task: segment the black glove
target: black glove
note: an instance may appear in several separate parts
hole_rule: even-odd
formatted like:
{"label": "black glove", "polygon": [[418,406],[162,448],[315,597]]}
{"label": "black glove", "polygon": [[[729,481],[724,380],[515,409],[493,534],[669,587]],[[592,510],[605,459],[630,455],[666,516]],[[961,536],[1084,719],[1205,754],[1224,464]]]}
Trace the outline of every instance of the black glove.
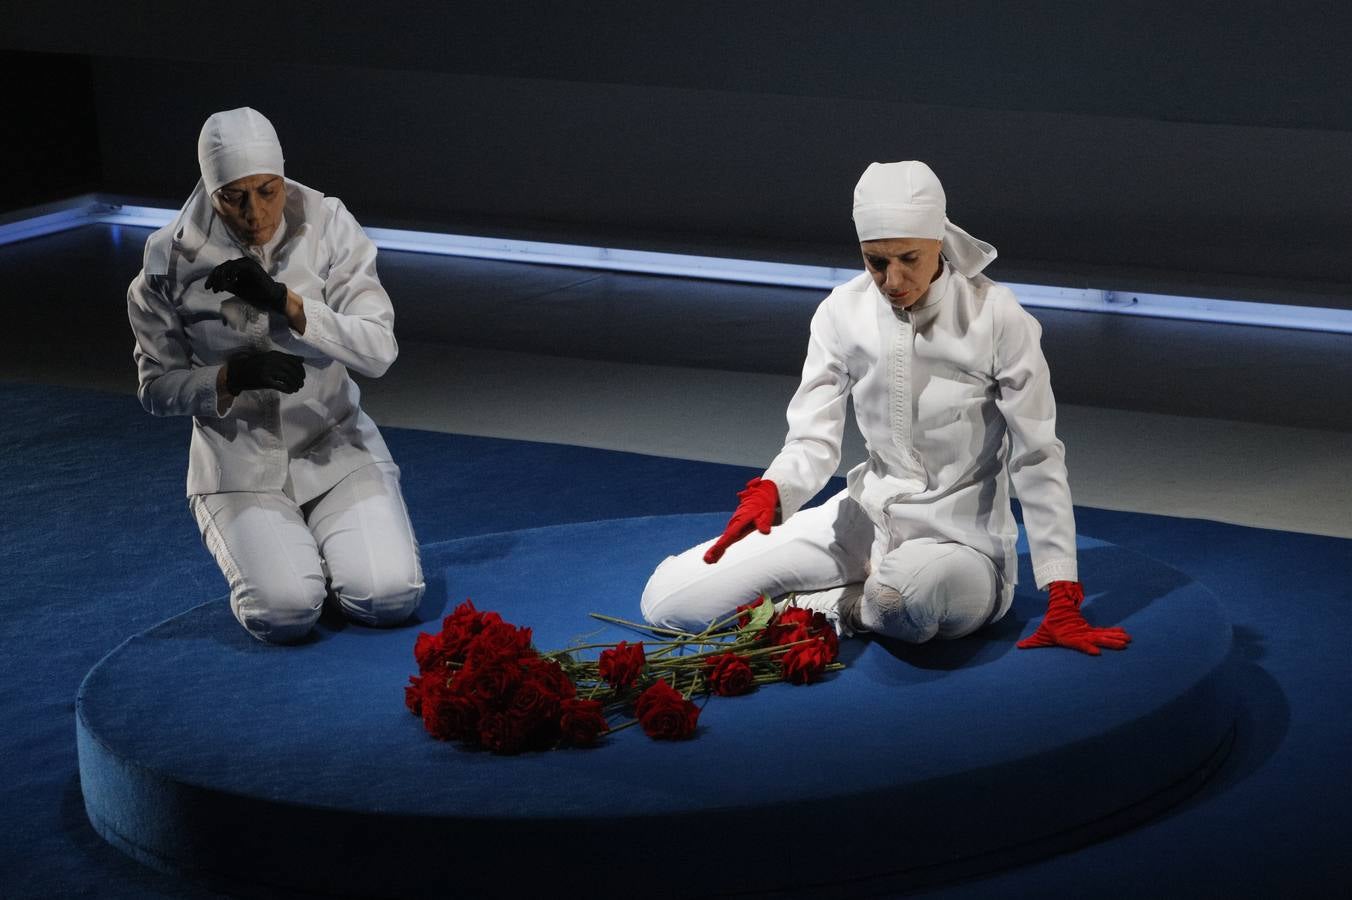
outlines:
{"label": "black glove", "polygon": [[258,262],[250,257],[241,257],[218,265],[208,276],[205,283],[207,289],[218,292],[228,292],[261,309],[285,313],[287,294],[286,286],[270,278]]}
{"label": "black glove", "polygon": [[305,376],[302,357],[273,350],[249,352],[232,357],[227,364],[226,377],[226,387],[230,394],[237,395],[246,390],[261,389],[271,389],[293,394],[303,385]]}

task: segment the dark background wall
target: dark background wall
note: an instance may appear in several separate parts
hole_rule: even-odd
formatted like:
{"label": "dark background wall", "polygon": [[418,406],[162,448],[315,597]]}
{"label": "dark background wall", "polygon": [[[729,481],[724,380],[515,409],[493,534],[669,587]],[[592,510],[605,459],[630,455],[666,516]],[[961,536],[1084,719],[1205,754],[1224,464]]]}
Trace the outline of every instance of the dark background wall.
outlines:
{"label": "dark background wall", "polygon": [[0,51],[0,182],[0,213],[99,189],[102,183],[92,64],[87,57]]}
{"label": "dark background wall", "polygon": [[[174,4],[68,2],[0,11],[0,46],[84,67],[97,123],[96,178],[103,190],[178,203],[195,181],[194,138],[209,112],[248,103],[277,124],[293,177],[342,196],[366,223],[420,222],[462,229],[825,263],[853,262],[849,193],[863,166],[875,159],[926,158],[945,181],[953,220],[1001,248],[1000,276],[1256,296],[1352,306],[1352,229],[1346,169],[1352,154],[1352,13],[1349,4],[970,3],[823,2],[626,4],[452,3],[365,5],[236,3],[230,9],[194,0]],[[58,105],[38,129],[90,127],[88,104]]]}

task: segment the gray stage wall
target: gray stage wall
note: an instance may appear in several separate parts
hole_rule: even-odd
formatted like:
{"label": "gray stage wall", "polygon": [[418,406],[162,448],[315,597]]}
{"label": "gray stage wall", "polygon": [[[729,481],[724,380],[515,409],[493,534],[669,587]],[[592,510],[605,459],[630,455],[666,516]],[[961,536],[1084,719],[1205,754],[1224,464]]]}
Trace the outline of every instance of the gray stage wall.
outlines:
{"label": "gray stage wall", "polygon": [[1002,249],[1001,276],[1040,273],[1057,281],[1291,299],[1352,307],[1352,224],[1345,171],[1352,156],[1352,67],[1348,63],[1349,4],[1218,4],[1201,13],[1163,4],[858,3],[482,4],[234,4],[129,2],[114,6],[75,0],[0,12],[0,47],[90,56],[104,190],[174,201],[195,181],[194,139],[203,117],[216,109],[249,103],[279,126],[292,176],[342,196],[365,223],[422,222],[472,230],[830,263],[853,263],[849,192],[861,169],[873,159],[924,158],[945,179],[953,219]]}

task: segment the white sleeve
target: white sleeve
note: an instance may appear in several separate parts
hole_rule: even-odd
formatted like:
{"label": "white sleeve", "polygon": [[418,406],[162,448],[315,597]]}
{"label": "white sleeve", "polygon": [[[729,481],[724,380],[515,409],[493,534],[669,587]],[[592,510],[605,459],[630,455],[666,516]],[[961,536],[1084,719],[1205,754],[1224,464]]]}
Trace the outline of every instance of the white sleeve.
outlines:
{"label": "white sleeve", "polygon": [[774,481],[779,491],[782,519],[787,520],[824,486],[839,465],[849,391],[852,383],[827,304],[830,298],[818,307],[811,323],[809,341],[800,384],[787,409],[788,431],[784,447],[767,469],[763,478]]}
{"label": "white sleeve", "polygon": [[1064,446],[1055,433],[1056,410],[1048,366],[1040,347],[1041,325],[1010,298],[1009,302],[998,302],[995,308],[994,374],[998,385],[997,405],[1005,420],[1011,440],[1008,469],[1022,507],[1037,586],[1042,589],[1055,580],[1078,581],[1074,515],[1067,477]]}
{"label": "white sleeve", "polygon": [[277,341],[280,347],[305,357],[328,357],[365,376],[380,377],[397,357],[398,349],[393,330],[394,313],[390,299],[377,277],[376,248],[341,202],[331,198],[324,201],[331,214],[320,240],[326,242],[330,263],[322,297],[302,296],[305,318],[305,334],[287,330],[287,340]]}
{"label": "white sleeve", "polygon": [[138,374],[138,397],[146,410],[157,416],[184,415],[218,418],[216,384],[221,365],[193,367],[191,346],[179,317],[166,293],[168,286],[164,276],[148,275],[143,271],[133,281],[128,290],[128,316],[135,338],[133,354]]}

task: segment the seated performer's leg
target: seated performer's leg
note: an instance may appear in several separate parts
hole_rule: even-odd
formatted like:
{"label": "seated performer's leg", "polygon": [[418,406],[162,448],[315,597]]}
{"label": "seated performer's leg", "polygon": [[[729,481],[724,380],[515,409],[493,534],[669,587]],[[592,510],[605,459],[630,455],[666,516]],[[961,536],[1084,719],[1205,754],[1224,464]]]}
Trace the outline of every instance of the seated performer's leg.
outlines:
{"label": "seated performer's leg", "polygon": [[190,505],[205,542],[229,583],[231,608],[238,620],[256,639],[284,644],[305,637],[318,618],[326,595],[326,585],[316,544],[296,504],[282,493],[233,492],[190,497]]}
{"label": "seated performer's leg", "polygon": [[714,538],[662,562],[648,581],[640,604],[646,620],[660,627],[696,632],[763,593],[776,597],[791,591],[813,591],[864,581],[874,530],[861,508],[843,492],[815,508],[803,510],[767,535],[754,532],[731,546],[719,562],[707,565],[702,558]]}
{"label": "seated performer's leg", "polygon": [[883,558],[876,571],[865,582],[864,595],[856,613],[863,629],[912,642],[924,642],[936,636],[947,639],[966,635],[987,623],[998,608],[1000,596],[1000,579],[992,562],[983,554],[963,544],[916,539],[904,543]]}
{"label": "seated performer's leg", "polygon": [[346,616],[365,625],[399,624],[409,618],[425,591],[417,544],[399,486],[399,471],[395,463],[376,463],[356,469],[330,490],[306,506],[307,522],[329,571],[331,588]]}

